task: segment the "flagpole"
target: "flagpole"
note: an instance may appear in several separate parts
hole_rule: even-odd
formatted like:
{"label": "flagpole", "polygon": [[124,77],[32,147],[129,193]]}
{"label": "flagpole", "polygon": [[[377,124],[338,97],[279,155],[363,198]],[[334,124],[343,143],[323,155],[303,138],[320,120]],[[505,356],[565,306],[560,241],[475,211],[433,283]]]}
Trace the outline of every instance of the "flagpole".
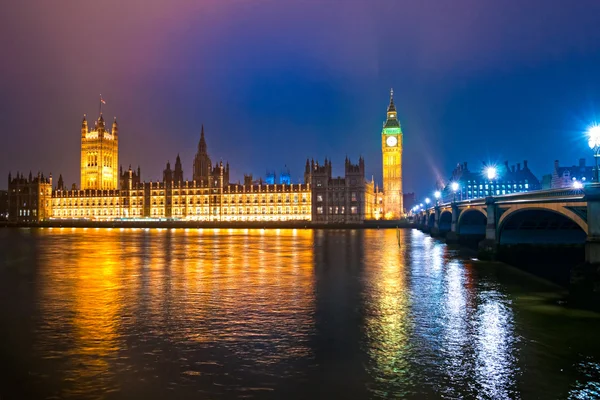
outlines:
{"label": "flagpole", "polygon": [[99,111],[99,114],[102,115],[102,97],[100,93]]}

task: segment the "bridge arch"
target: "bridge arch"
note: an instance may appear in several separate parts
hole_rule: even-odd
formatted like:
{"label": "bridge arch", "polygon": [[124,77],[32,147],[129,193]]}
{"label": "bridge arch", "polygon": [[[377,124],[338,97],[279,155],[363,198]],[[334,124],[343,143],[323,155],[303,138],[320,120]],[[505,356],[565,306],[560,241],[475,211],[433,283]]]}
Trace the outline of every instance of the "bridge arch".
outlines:
{"label": "bridge arch", "polygon": [[577,214],[563,206],[550,204],[538,204],[534,205],[518,205],[512,206],[502,213],[498,222],[498,238],[500,244],[514,244],[518,243],[543,244],[561,243],[566,244],[584,244],[587,236],[587,223]]}
{"label": "bridge arch", "polygon": [[457,233],[461,235],[485,235],[487,222],[487,212],[485,209],[478,207],[473,207],[462,210],[457,221]]}
{"label": "bridge arch", "polygon": [[434,227],[435,225],[435,212],[432,212],[428,215],[427,220],[427,225],[430,229]]}
{"label": "bridge arch", "polygon": [[448,232],[451,230],[452,218],[452,210],[450,209],[445,209],[441,211],[438,224],[440,232]]}

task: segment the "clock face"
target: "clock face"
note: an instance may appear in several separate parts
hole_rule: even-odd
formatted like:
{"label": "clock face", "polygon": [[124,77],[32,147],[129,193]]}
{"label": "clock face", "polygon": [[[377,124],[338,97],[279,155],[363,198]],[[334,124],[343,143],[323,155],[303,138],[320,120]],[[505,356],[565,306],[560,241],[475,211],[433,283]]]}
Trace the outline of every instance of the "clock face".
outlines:
{"label": "clock face", "polygon": [[397,138],[394,136],[389,136],[386,140],[386,142],[387,146],[391,147],[396,146],[397,142]]}

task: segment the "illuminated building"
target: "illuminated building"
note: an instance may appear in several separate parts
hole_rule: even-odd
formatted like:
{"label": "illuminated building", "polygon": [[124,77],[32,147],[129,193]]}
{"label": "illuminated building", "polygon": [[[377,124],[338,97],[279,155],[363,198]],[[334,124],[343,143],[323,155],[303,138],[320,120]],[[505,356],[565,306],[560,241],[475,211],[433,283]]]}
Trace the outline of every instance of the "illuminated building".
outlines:
{"label": "illuminated building", "polygon": [[345,177],[332,178],[332,166],[331,161],[325,160],[323,165],[307,160],[305,171],[305,181],[310,181],[312,188],[312,221],[317,222],[343,223],[354,222],[361,222],[367,219],[375,219],[375,188],[373,182],[367,182],[364,175],[364,160],[360,157],[358,164],[353,164],[347,157],[345,161]]}
{"label": "illuminated building", "polygon": [[65,190],[63,183],[52,193],[52,219],[118,220],[123,219],[141,219],[148,218],[195,221],[311,221],[311,194],[310,183],[296,184],[262,184],[262,182],[253,182],[251,176],[246,176],[243,184],[234,184],[229,182],[229,164],[218,163],[212,166],[208,153],[203,127],[196,156],[195,156],[192,181],[184,180],[181,159],[177,156],[174,170],[168,162],[161,182],[142,182],[138,166],[137,173],[130,169],[120,173],[120,188],[105,190],[93,189]]}
{"label": "illuminated building", "polygon": [[106,130],[105,123],[102,113],[100,113],[93,130],[89,130],[87,121],[84,114],[81,129],[81,180],[80,185],[83,190],[91,189],[94,190],[114,190],[118,189],[119,182],[118,169],[118,127],[116,119],[114,120],[111,131]]}
{"label": "illuminated building", "polygon": [[383,167],[383,203],[384,217],[387,219],[399,219],[403,214],[402,166],[402,157],[403,135],[393,100],[393,89],[390,94],[390,102],[387,111],[387,118],[383,125],[381,136],[382,155]]}
{"label": "illuminated building", "polygon": [[[252,181],[252,175],[245,175],[243,183],[231,183],[229,163],[218,162],[213,165],[209,155],[203,125],[194,161],[191,181],[185,179],[181,160],[178,154],[173,169],[168,161],[161,181],[142,181],[140,168],[124,170],[118,166],[118,127],[115,120],[111,133],[105,129],[101,113],[93,130],[89,130],[84,116],[81,132],[81,187],[66,188],[61,174],[56,188],[52,191],[52,180],[40,176],[27,180],[20,176],[9,180],[9,212],[14,222],[35,222],[49,219],[107,221],[133,220],[216,221],[228,222],[307,221],[326,223],[359,223],[368,219],[380,219],[384,213],[384,193],[365,179],[364,159],[360,158],[356,165],[346,159],[344,177],[332,178],[331,173],[331,161],[326,161],[324,167],[307,160],[303,183],[293,184],[286,165],[277,182],[273,173],[272,182]],[[388,140],[383,154],[401,154],[401,134],[394,134],[391,126],[383,130],[386,136],[400,139],[396,149],[392,150]],[[395,191],[402,182],[395,179],[390,187]],[[401,208],[401,200],[393,196],[391,201]],[[390,121],[396,118],[389,111],[387,116]],[[393,100],[389,109],[394,111]],[[388,176],[398,176],[388,172]]]}
{"label": "illuminated building", "polygon": [[9,221],[18,222],[34,222],[51,218],[52,208],[51,198],[52,196],[52,176],[47,178],[40,173],[34,178],[30,172],[28,178],[19,173],[13,178],[9,172],[8,178],[8,217]]}
{"label": "illuminated building", "polygon": [[291,176],[288,168],[285,165],[285,168],[280,174],[278,179],[275,171],[267,171],[266,173],[264,182],[267,184],[274,184],[278,182],[280,184],[291,184]]}
{"label": "illuminated building", "polygon": [[291,178],[289,168],[288,170],[287,165],[284,170],[285,171],[282,171],[279,177],[279,183],[282,184],[291,184]]}
{"label": "illuminated building", "polygon": [[268,184],[275,184],[276,176],[275,172],[273,171],[268,171],[266,174],[265,179],[265,183]]}
{"label": "illuminated building", "polygon": [[[515,166],[509,167],[508,160],[502,165],[493,167],[494,174],[489,174],[489,167],[482,171],[473,172],[469,170],[466,162],[457,165],[448,184],[446,184],[442,191],[442,203],[450,202],[456,199],[457,201],[523,192],[541,189],[541,185],[538,179],[531,171],[528,167],[528,163],[525,159],[522,169],[520,162]],[[454,192],[451,187],[452,183],[457,183],[456,198]]]}
{"label": "illuminated building", "polygon": [[579,159],[579,165],[570,167],[560,167],[557,159],[554,163],[554,168],[551,179],[551,188],[571,188],[573,185],[573,181],[584,182],[592,182],[594,177],[594,166],[586,166],[586,162],[584,158]]}

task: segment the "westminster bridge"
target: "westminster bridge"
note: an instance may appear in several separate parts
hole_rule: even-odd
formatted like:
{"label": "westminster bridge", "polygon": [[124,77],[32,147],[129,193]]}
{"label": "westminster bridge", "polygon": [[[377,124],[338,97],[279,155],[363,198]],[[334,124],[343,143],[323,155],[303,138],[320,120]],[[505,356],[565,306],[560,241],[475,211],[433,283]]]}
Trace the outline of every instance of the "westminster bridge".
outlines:
{"label": "westminster bridge", "polygon": [[480,258],[503,258],[498,256],[527,250],[537,258],[545,256],[550,260],[568,256],[586,266],[585,271],[575,268],[578,273],[573,274],[573,265],[569,273],[571,284],[584,274],[587,281],[598,282],[596,290],[600,294],[600,274],[597,270],[600,265],[600,184],[588,184],[582,189],[555,189],[513,194],[436,204],[415,214],[414,221],[416,227],[434,236],[445,238],[448,243],[463,243],[468,242],[477,244]]}

